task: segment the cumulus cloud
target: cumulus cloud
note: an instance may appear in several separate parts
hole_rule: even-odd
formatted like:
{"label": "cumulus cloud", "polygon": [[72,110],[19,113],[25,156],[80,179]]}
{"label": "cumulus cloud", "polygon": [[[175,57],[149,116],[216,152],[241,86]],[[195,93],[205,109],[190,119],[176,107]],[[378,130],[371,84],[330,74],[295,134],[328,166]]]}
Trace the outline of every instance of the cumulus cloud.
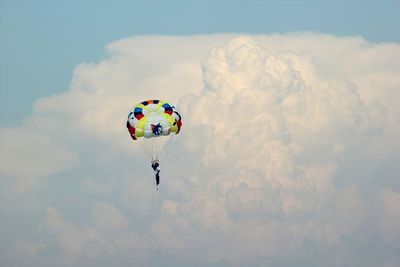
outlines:
{"label": "cumulus cloud", "polygon": [[13,185],[14,190],[19,191],[24,191],[28,189],[36,183],[42,178],[53,174],[59,171],[71,168],[76,162],[78,157],[74,151],[70,149],[64,144],[42,134],[28,128],[20,129],[2,129],[1,134],[1,153],[2,157],[1,164],[1,175],[7,178]]}
{"label": "cumulus cloud", "polygon": [[[319,34],[295,33],[284,35],[267,35],[245,36],[223,35],[187,37],[139,37],[116,41],[108,46],[110,57],[96,64],[81,64],[75,70],[70,89],[63,94],[39,99],[34,106],[33,113],[16,132],[32,133],[22,138],[4,131],[2,155],[11,154],[15,156],[2,161],[2,183],[10,189],[12,176],[24,181],[31,176],[35,177],[25,189],[33,196],[41,196],[32,210],[35,223],[30,226],[31,234],[5,237],[11,246],[1,246],[3,261],[11,266],[20,264],[21,257],[40,266],[141,266],[151,259],[155,266],[395,266],[400,260],[396,253],[400,239],[398,231],[399,171],[396,162],[399,158],[400,111],[399,44],[372,44],[358,37],[342,38]],[[152,196],[152,174],[149,166],[145,142],[132,143],[124,127],[126,114],[135,102],[153,98],[166,99],[175,104],[183,117],[183,130],[179,135],[165,141],[162,162],[161,190]],[[52,147],[41,151],[41,156],[32,161],[18,155],[43,147]],[[7,221],[6,230],[13,221],[28,214],[25,209]],[[1,207],[5,215],[13,214],[11,208]],[[151,238],[152,256],[148,254],[148,243]],[[23,171],[18,169],[21,159],[26,166]],[[17,139],[25,140],[17,150]],[[18,206],[30,200],[27,196]],[[37,239],[38,233],[47,238]]]}

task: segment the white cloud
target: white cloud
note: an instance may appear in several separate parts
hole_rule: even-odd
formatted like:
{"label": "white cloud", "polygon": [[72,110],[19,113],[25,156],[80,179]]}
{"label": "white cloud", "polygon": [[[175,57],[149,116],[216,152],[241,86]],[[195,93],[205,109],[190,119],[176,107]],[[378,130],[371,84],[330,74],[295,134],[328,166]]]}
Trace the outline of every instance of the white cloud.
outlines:
{"label": "white cloud", "polygon": [[0,164],[2,177],[6,177],[7,182],[11,183],[14,190],[21,191],[25,191],[37,183],[39,179],[49,176],[60,171],[68,169],[76,164],[78,155],[64,144],[55,140],[52,138],[35,131],[28,128],[22,128],[18,129],[1,129],[1,160]]}
{"label": "white cloud", "polygon": [[[186,37],[138,37],[117,41],[108,46],[110,57],[96,64],[82,64],[76,68],[70,89],[63,94],[40,99],[34,106],[34,113],[17,132],[36,133],[18,151],[13,144],[2,148],[2,156],[5,152],[17,155],[27,147],[30,151],[54,143],[53,150],[41,150],[41,156],[34,162],[24,158],[26,169],[18,171],[18,156],[7,159],[5,171],[26,179],[29,173],[36,173],[33,189],[47,197],[40,202],[47,211],[41,229],[45,241],[37,241],[34,236],[11,240],[16,250],[3,249],[7,263],[16,263],[10,255],[25,254],[39,266],[141,266],[147,262],[148,234],[152,232],[152,260],[155,266],[376,266],[393,266],[400,258],[394,253],[400,241],[397,229],[398,169],[395,163],[399,157],[400,111],[399,44],[371,44],[360,38],[347,38],[307,33],[284,35],[233,36],[225,35]],[[167,142],[161,161],[161,189],[152,201],[152,174],[143,142],[132,143],[124,127],[126,114],[135,102],[157,97],[176,103],[183,117],[183,131]],[[153,202],[153,225],[149,224],[150,210]],[[7,140],[17,140],[10,133]],[[8,184],[10,174],[4,180]]]}
{"label": "white cloud", "polygon": [[391,246],[396,246],[396,249],[399,249],[400,247],[399,243],[400,233],[398,226],[400,222],[400,193],[389,190],[382,193],[382,199],[383,213],[381,219],[381,230],[383,241],[384,242]]}

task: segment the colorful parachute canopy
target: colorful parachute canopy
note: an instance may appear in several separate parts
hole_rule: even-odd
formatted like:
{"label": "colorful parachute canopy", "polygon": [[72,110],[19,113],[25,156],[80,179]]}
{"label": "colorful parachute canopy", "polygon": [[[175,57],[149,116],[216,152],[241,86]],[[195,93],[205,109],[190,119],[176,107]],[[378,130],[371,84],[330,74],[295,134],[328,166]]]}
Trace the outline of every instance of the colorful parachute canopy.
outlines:
{"label": "colorful parachute canopy", "polygon": [[141,137],[151,138],[174,133],[178,134],[182,125],[180,114],[176,111],[175,107],[165,101],[159,100],[148,100],[134,106],[133,110],[129,113],[127,123],[126,125],[131,136],[135,140]]}

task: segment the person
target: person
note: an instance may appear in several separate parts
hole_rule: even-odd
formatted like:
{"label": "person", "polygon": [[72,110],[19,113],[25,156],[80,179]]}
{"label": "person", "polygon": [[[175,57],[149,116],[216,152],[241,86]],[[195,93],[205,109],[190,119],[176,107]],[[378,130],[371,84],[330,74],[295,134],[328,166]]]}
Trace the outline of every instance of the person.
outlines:
{"label": "person", "polygon": [[160,166],[158,160],[152,160],[151,162],[151,166],[153,169],[155,173],[156,183],[157,189],[158,191],[158,187],[160,180]]}
{"label": "person", "polygon": [[163,130],[163,128],[161,124],[159,122],[157,125],[151,124],[152,131],[155,136],[157,136],[161,135],[161,134]]}

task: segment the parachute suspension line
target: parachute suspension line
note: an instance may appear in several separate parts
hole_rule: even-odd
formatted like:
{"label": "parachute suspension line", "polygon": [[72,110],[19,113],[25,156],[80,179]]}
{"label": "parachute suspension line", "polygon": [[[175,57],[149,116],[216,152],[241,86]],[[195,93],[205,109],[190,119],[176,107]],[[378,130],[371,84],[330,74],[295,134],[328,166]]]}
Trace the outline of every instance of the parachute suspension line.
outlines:
{"label": "parachute suspension line", "polygon": [[155,143],[154,138],[151,138],[152,144],[151,143],[152,149],[151,147],[152,151],[151,153],[152,155],[152,160],[155,160],[156,158],[155,147]]}
{"label": "parachute suspension line", "polygon": [[152,138],[152,153],[154,161],[156,158],[156,148],[155,150],[156,143],[155,138]]}
{"label": "parachute suspension line", "polygon": [[152,154],[149,150],[148,145],[143,144],[144,148],[145,149],[141,149],[144,150],[147,155],[150,159],[151,160],[153,160],[152,155]]}
{"label": "parachute suspension line", "polygon": [[151,138],[152,142],[152,160],[158,160],[159,158],[160,151],[158,150],[160,149],[159,138]]}
{"label": "parachute suspension line", "polygon": [[155,140],[155,144],[156,156],[157,161],[159,158],[159,150],[160,140],[158,138]]}
{"label": "parachute suspension line", "polygon": [[175,134],[173,134],[169,136],[168,135],[169,139],[163,143],[163,145],[160,149],[159,153],[159,157],[160,157],[164,154],[166,145],[167,143],[172,141],[174,138]]}
{"label": "parachute suspension line", "polygon": [[148,267],[152,266],[151,265],[151,261],[152,243],[152,239],[153,221],[153,217],[154,199],[154,189],[152,185],[151,187],[151,191],[152,191],[151,195],[151,199],[150,216],[150,224],[149,222],[150,228],[148,236]]}

